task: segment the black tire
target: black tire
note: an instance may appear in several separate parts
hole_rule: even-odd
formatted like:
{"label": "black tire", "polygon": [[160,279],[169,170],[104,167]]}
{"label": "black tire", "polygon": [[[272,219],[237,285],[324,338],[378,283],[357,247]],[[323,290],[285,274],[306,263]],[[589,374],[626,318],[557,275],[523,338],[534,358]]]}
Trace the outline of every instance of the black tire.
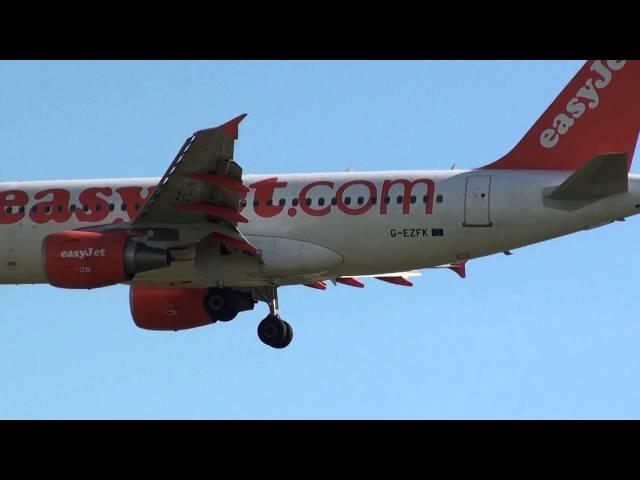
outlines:
{"label": "black tire", "polygon": [[238,315],[238,311],[236,305],[235,297],[232,292],[222,289],[211,289],[204,299],[204,308],[212,322],[218,321],[226,322],[232,320]]}
{"label": "black tire", "polygon": [[284,322],[280,318],[270,315],[263,319],[260,323],[257,330],[258,336],[262,342],[274,348],[283,348],[278,346],[284,343],[288,330]]}
{"label": "black tire", "polygon": [[277,346],[274,348],[286,348],[291,342],[293,338],[293,329],[291,325],[287,322],[283,320],[284,321],[282,321],[285,327],[286,331],[285,335],[282,342]]}

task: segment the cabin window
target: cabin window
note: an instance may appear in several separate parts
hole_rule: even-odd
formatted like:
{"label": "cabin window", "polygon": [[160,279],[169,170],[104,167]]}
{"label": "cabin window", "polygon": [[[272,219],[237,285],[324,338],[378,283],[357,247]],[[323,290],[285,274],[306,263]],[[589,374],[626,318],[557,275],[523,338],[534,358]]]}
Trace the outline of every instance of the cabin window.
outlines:
{"label": "cabin window", "polygon": [[19,213],[24,214],[25,212],[25,207],[23,206],[22,205],[19,209]]}
{"label": "cabin window", "polygon": [[57,207],[57,211],[60,213],[62,213],[64,209],[65,208],[61,205]]}
{"label": "cabin window", "polygon": [[294,198],[292,201],[292,206],[294,206],[294,207],[298,206],[299,200],[298,202],[298,198]]}
{"label": "cabin window", "polygon": [[127,209],[127,204],[125,203],[124,202],[121,206],[121,210],[124,211],[128,210]]}
{"label": "cabin window", "polygon": [[71,204],[69,209],[71,213],[75,212],[76,208],[77,207],[73,204]]}
{"label": "cabin window", "polygon": [[372,205],[376,205],[377,201],[377,197],[371,197],[370,201]]}
{"label": "cabin window", "polygon": [[269,201],[268,199],[266,203],[267,205],[267,206],[271,207],[273,204],[273,202],[270,198]]}
{"label": "cabin window", "polygon": [[361,197],[358,197],[357,201],[358,205],[362,205],[364,202],[364,197],[360,196]]}
{"label": "cabin window", "polygon": [[52,207],[48,206],[46,207],[45,208],[45,213],[49,213],[51,212],[51,208]]}
{"label": "cabin window", "polygon": [[412,195],[411,198],[411,204],[415,204],[417,200],[417,197],[414,195]]}
{"label": "cabin window", "polygon": [[337,206],[337,198],[335,197],[334,196],[331,200],[331,204],[335,206],[336,204]]}
{"label": "cabin window", "polygon": [[439,194],[441,195],[437,195],[436,200],[437,203],[443,203],[443,195]]}
{"label": "cabin window", "polygon": [[85,212],[89,212],[89,207],[88,205],[84,205],[82,209],[84,213]]}
{"label": "cabin window", "polygon": [[116,206],[112,203],[110,204],[109,205],[109,211],[113,211],[115,207]]}
{"label": "cabin window", "polygon": [[99,204],[97,204],[95,209],[96,211],[100,211],[101,209],[101,205]]}
{"label": "cabin window", "polygon": [[423,203],[427,204],[428,203],[428,199],[429,199],[428,195],[424,195],[423,198]]}
{"label": "cabin window", "polygon": [[384,199],[384,203],[387,204],[391,203],[390,202],[390,197],[388,196],[387,195]]}
{"label": "cabin window", "polygon": [[325,202],[325,198],[323,197],[322,197],[318,199],[318,205],[320,206],[324,206]]}
{"label": "cabin window", "polygon": [[34,205],[31,210],[32,213],[36,213],[37,211],[37,205]]}
{"label": "cabin window", "polygon": [[6,210],[5,208],[7,214],[11,214],[12,212],[12,208],[13,207],[9,206],[7,208],[6,206]]}
{"label": "cabin window", "polygon": [[134,208],[137,212],[140,208],[140,204],[135,203],[137,204],[134,205]]}
{"label": "cabin window", "polygon": [[312,202],[312,199],[310,198],[306,198],[306,202],[305,202],[307,206],[311,206]]}
{"label": "cabin window", "polygon": [[279,200],[279,205],[280,207],[284,207],[286,204],[286,199],[283,198]]}
{"label": "cabin window", "polygon": [[403,203],[403,196],[399,195],[396,200],[398,205]]}

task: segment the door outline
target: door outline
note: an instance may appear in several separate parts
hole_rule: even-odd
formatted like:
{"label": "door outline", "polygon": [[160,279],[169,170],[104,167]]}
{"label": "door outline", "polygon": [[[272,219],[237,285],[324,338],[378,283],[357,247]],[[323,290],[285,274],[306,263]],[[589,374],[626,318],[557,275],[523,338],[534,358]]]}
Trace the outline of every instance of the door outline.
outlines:
{"label": "door outline", "polygon": [[[464,221],[462,225],[465,227],[481,227],[479,228],[492,227],[493,223],[491,220],[491,191],[492,175],[473,175],[468,177],[467,177],[465,185],[464,206]],[[468,192],[470,180],[477,178],[488,178],[487,189],[486,187],[487,203],[486,210],[487,223],[467,223],[467,209],[469,201],[468,198]]]}

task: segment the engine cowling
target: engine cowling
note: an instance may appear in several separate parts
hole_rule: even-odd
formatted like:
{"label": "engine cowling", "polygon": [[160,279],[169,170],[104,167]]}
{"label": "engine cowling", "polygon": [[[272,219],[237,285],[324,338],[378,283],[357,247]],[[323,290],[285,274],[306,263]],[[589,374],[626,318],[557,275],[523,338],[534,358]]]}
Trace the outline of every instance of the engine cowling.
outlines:
{"label": "engine cowling", "polygon": [[170,266],[170,256],[167,250],[150,247],[138,242],[125,232],[108,232],[64,231],[47,236],[43,243],[43,257],[44,269],[49,283],[56,287],[72,289],[86,289],[103,287],[129,281],[138,273]]}
{"label": "engine cowling", "polygon": [[135,285],[130,287],[130,309],[135,324],[142,329],[153,330],[183,330],[203,326],[212,323],[204,307],[204,301],[209,289],[175,288],[161,288]]}

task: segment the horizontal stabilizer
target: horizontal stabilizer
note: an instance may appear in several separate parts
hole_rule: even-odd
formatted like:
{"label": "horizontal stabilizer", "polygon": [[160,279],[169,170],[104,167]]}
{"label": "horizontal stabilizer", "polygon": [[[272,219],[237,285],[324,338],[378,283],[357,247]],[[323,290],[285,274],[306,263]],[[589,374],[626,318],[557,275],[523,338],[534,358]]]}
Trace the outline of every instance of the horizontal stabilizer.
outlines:
{"label": "horizontal stabilizer", "polygon": [[627,168],[628,162],[626,153],[608,153],[594,157],[549,194],[546,197],[553,200],[583,201],[595,200],[628,191],[628,173]]}

